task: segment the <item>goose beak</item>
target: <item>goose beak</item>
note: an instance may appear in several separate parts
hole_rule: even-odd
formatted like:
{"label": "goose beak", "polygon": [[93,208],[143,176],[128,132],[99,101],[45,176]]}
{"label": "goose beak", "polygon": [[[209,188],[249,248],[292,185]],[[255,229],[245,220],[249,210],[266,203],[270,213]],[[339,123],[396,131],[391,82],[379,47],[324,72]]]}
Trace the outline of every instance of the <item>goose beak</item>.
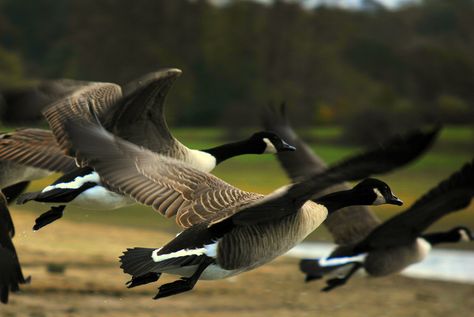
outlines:
{"label": "goose beak", "polygon": [[396,206],[401,206],[403,205],[403,201],[397,197],[393,195],[392,196],[387,202],[389,204],[398,205]]}
{"label": "goose beak", "polygon": [[280,150],[281,151],[295,151],[296,149],[295,147],[289,144],[282,140],[282,146]]}

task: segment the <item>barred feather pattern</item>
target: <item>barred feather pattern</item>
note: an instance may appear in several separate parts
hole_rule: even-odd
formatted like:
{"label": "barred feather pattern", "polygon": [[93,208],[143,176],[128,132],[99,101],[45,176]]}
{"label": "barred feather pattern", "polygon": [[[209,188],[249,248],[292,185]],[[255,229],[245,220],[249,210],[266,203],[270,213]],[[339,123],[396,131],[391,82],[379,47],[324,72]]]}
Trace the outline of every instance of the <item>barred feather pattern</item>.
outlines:
{"label": "barred feather pattern", "polygon": [[76,166],[73,158],[65,155],[57,143],[51,131],[42,129],[21,129],[13,132],[7,133],[0,135],[0,160],[7,160],[18,164],[47,170],[57,172],[61,172],[65,173],[75,168]]}

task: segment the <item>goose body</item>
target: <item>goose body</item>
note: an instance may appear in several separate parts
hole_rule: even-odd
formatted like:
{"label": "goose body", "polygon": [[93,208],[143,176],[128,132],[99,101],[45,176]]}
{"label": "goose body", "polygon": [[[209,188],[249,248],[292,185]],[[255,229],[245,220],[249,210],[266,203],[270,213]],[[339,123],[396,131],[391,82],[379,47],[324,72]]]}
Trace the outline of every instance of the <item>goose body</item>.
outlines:
{"label": "goose body", "polygon": [[[91,83],[45,110],[44,114],[60,147],[69,153],[74,154],[63,126],[68,119],[79,119],[95,124],[102,124],[109,130],[129,141],[160,154],[180,160],[201,171],[209,172],[219,163],[236,155],[274,153],[281,151],[290,151],[295,149],[272,132],[262,132],[256,133],[246,140],[226,144],[214,148],[202,150],[189,149],[173,137],[167,126],[163,111],[165,98],[174,81],[182,72],[177,69],[166,69],[145,76],[125,86],[123,90],[118,86],[110,83]],[[133,201],[101,183],[99,175],[91,170],[89,175],[79,169],[70,172],[39,192],[28,193],[20,197],[18,203],[25,203],[31,200],[57,204],[37,219],[34,227],[35,231],[62,217],[66,204],[73,204],[84,208],[105,209],[113,209],[122,207],[133,203]],[[76,185],[82,181],[87,181],[86,185]]]}
{"label": "goose body", "polygon": [[[180,280],[161,286],[157,298],[168,296],[192,289],[199,278],[214,279],[230,276],[261,266],[288,251],[322,223],[328,214],[349,205],[374,205],[383,203],[402,204],[385,183],[374,179],[366,179],[351,189],[328,194],[318,198],[313,198],[318,192],[344,180],[360,179],[372,173],[382,172],[393,165],[394,155],[382,156],[375,150],[354,157],[321,173],[316,173],[297,183],[281,188],[266,196],[240,190],[209,174],[199,171],[180,161],[157,154],[115,137],[100,127],[75,123],[70,121],[66,130],[73,147],[90,166],[99,173],[107,186],[118,188],[121,192],[169,217],[175,216],[178,225],[186,229],[162,248],[134,248],[127,250],[121,258],[122,268],[125,273],[132,275],[129,287],[156,281],[162,273],[171,273],[183,276]],[[418,151],[405,151],[395,160],[410,160]]]}
{"label": "goose body", "polygon": [[421,237],[419,237],[414,242],[407,245],[392,247],[384,249],[375,250],[367,254],[363,263],[364,270],[371,276],[376,277],[385,276],[403,271],[408,266],[423,261],[428,255],[432,248],[431,244]]}

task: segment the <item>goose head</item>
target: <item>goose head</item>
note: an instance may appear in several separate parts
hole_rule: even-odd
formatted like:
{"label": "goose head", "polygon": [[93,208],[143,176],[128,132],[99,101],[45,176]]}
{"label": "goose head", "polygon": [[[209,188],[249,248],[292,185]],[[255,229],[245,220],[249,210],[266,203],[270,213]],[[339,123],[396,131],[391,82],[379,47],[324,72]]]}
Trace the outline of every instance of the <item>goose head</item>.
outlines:
{"label": "goose head", "polygon": [[394,195],[389,186],[384,182],[380,180],[373,178],[367,178],[362,181],[355,186],[352,190],[353,194],[359,196],[364,199],[365,205],[373,205],[390,204],[399,206],[403,205],[403,201]]}
{"label": "goose head", "polygon": [[275,133],[267,131],[259,131],[261,132],[254,133],[247,141],[248,146],[253,149],[255,154],[260,154],[269,153],[274,154],[280,152],[290,151],[294,151],[297,149],[291,145],[286,142]]}
{"label": "goose head", "polygon": [[356,185],[356,186],[349,190],[345,190],[331,193],[313,200],[313,201],[326,207],[329,213],[331,213],[345,207],[357,205],[377,205],[386,204],[401,205],[404,203],[393,194],[389,186],[385,183],[377,179],[367,178]]}
{"label": "goose head", "polygon": [[448,233],[451,237],[453,241],[458,242],[467,242],[472,241],[474,240],[474,236],[470,229],[461,225],[450,230]]}

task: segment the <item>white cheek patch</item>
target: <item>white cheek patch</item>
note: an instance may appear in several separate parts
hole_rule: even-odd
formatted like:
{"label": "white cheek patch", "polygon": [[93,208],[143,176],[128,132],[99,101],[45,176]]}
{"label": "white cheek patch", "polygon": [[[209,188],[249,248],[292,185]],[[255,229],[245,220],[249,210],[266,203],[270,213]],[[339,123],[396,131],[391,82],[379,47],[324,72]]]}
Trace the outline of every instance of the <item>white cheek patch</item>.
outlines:
{"label": "white cheek patch", "polygon": [[263,138],[263,140],[266,144],[266,147],[264,153],[270,154],[274,154],[278,152],[277,151],[275,147],[271,141],[267,138]]}
{"label": "white cheek patch", "polygon": [[467,230],[462,229],[460,230],[459,231],[460,237],[460,241],[464,241],[467,242],[471,241],[469,234],[465,231]]}
{"label": "white cheek patch", "polygon": [[373,201],[373,205],[378,205],[385,204],[386,202],[385,198],[377,188],[374,188],[373,190],[376,195],[376,198],[374,202]]}

